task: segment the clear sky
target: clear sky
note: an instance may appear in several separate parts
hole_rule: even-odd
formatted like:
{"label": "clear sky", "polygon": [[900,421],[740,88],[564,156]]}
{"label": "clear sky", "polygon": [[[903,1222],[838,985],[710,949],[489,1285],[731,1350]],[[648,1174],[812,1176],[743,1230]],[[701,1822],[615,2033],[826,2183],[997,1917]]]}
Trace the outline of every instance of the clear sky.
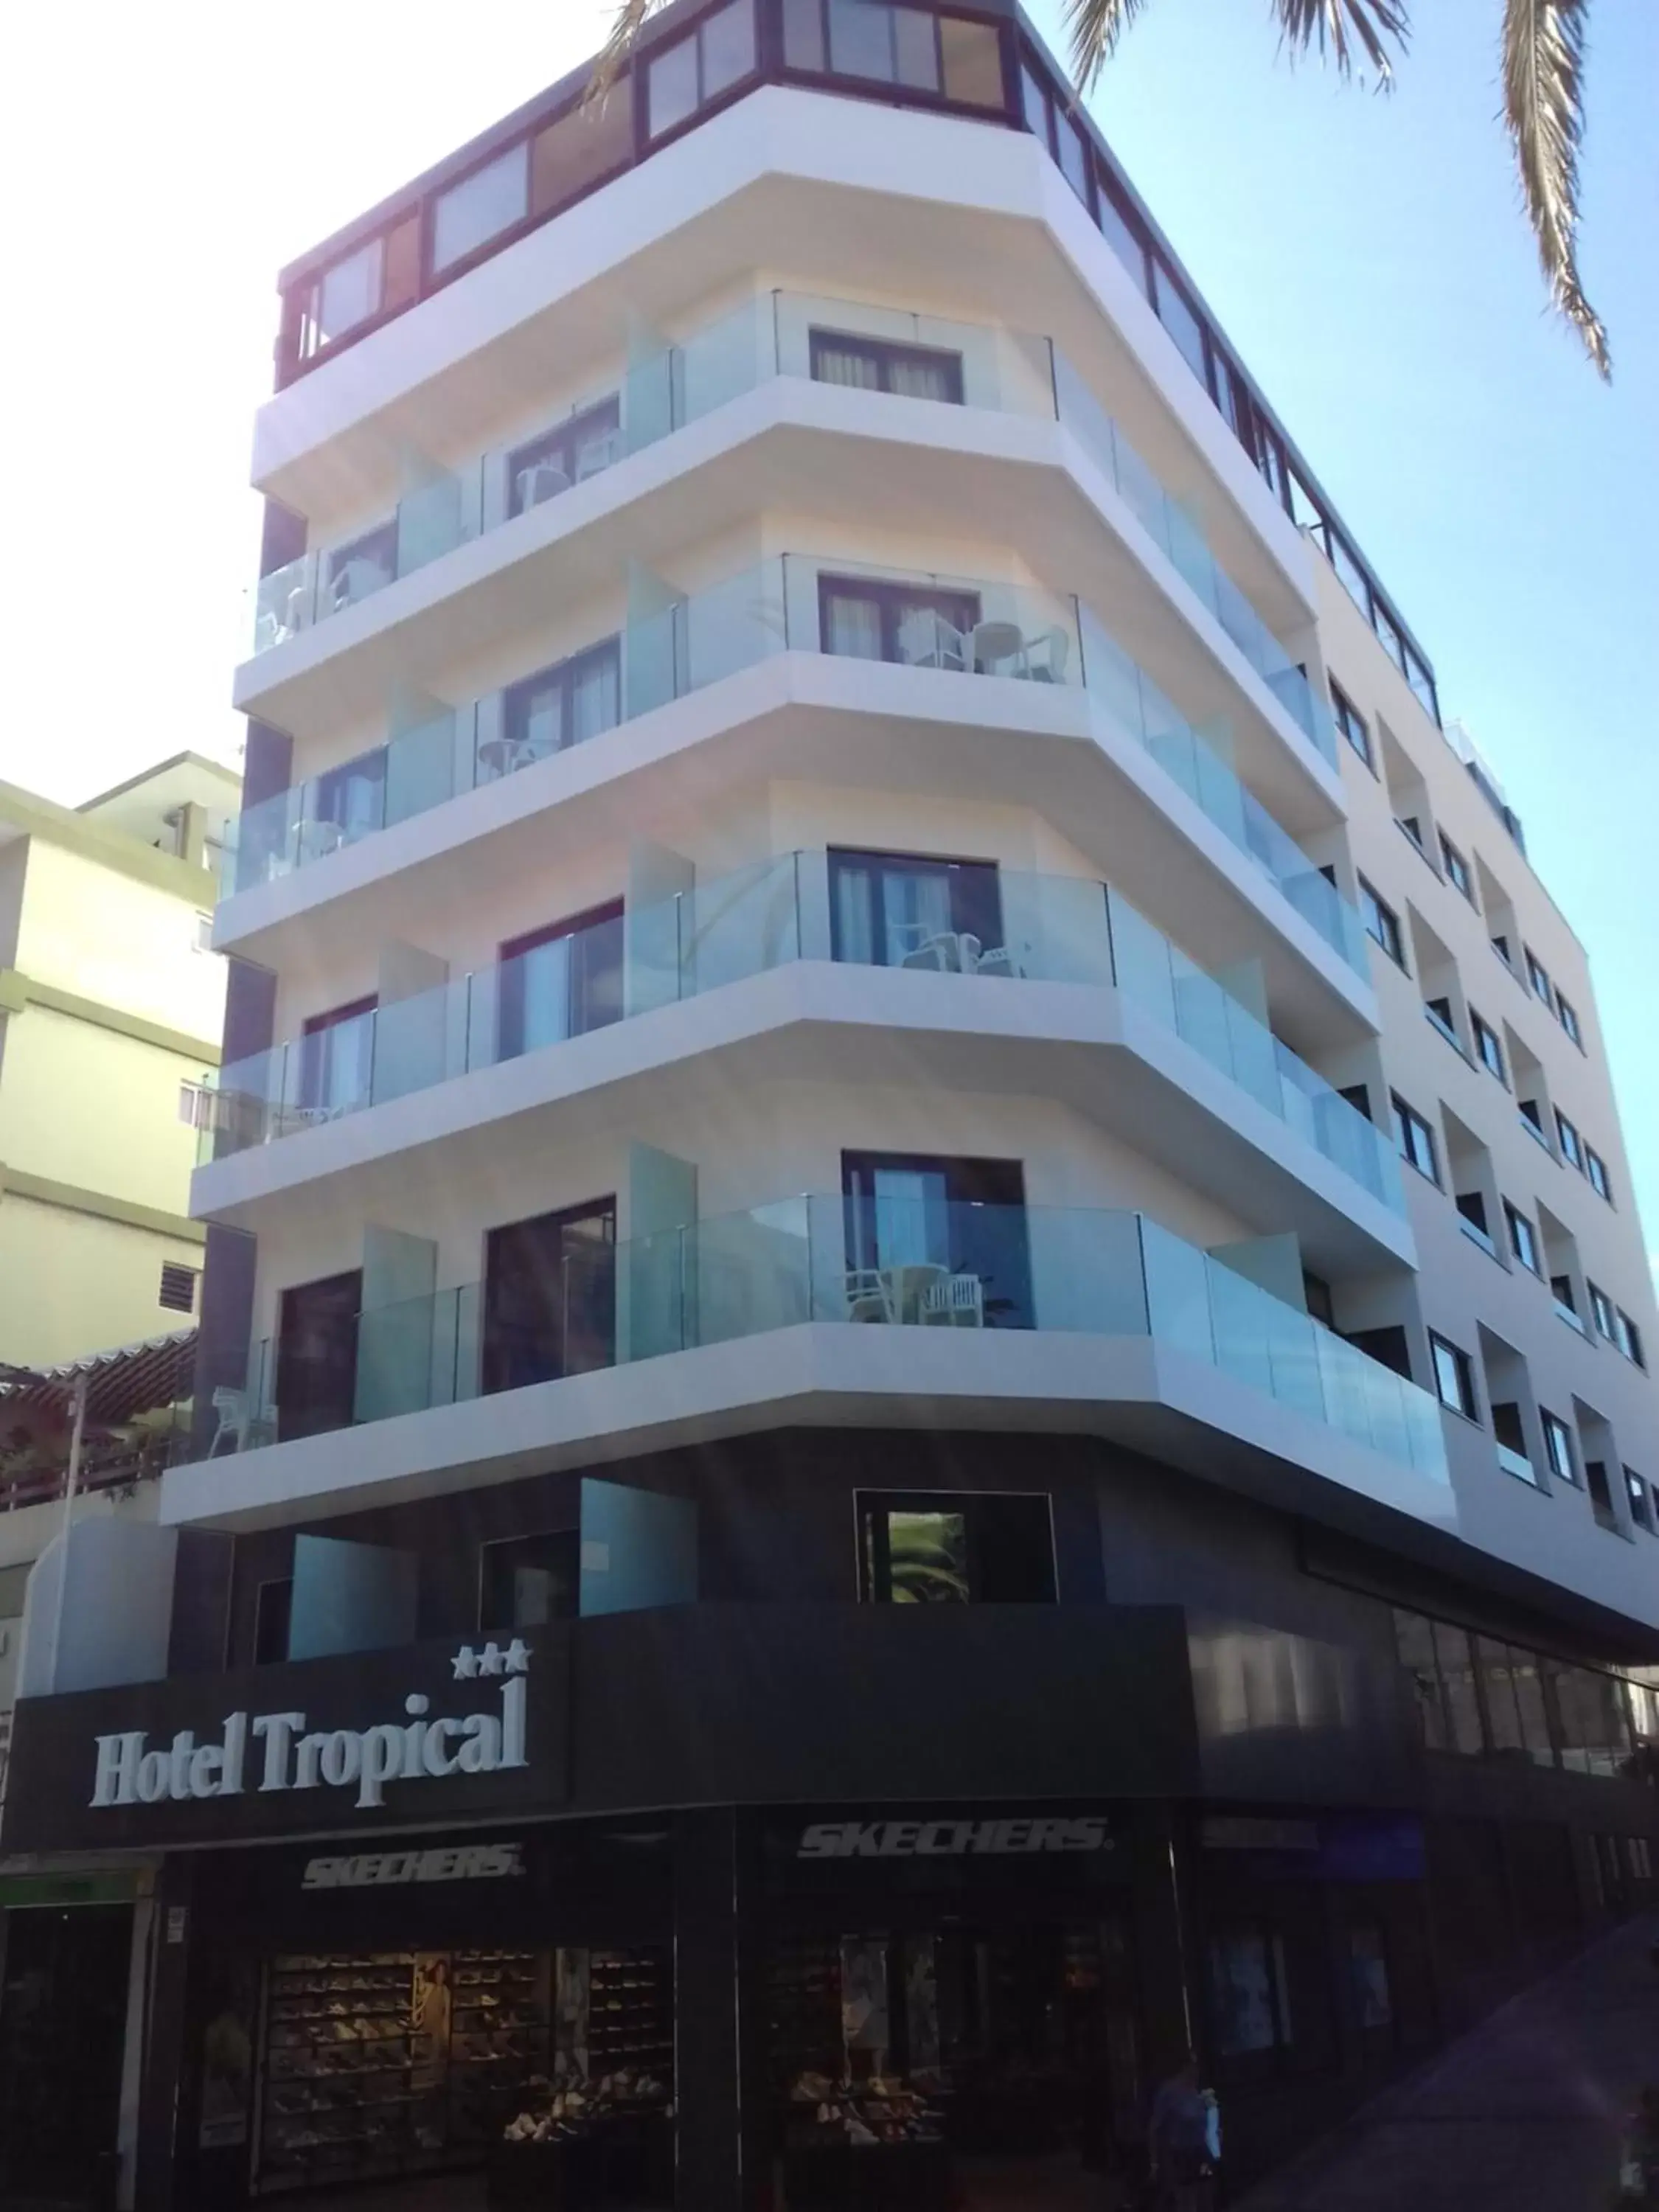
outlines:
{"label": "clear sky", "polygon": [[[1419,33],[1389,100],[1279,58],[1265,0],[1152,0],[1091,102],[1117,151],[1434,661],[1446,710],[1464,719],[1525,819],[1532,858],[1590,950],[1651,1245],[1659,1249],[1659,775],[1654,661],[1659,599],[1659,10],[1647,0],[1598,0],[1589,69],[1583,273],[1612,333],[1616,383],[1606,391],[1543,305],[1497,114],[1497,0],[1418,0]],[[249,631],[258,514],[245,484],[251,410],[270,387],[276,266],[548,83],[596,46],[607,10],[579,0],[284,0],[278,9],[166,0],[140,11],[105,4],[34,9],[0,88],[0,173],[10,216],[3,396],[10,545],[1,557],[9,700],[0,732],[0,775],[72,802],[181,747],[236,757],[228,677]],[[1059,48],[1056,0],[1038,0],[1036,21]]]}

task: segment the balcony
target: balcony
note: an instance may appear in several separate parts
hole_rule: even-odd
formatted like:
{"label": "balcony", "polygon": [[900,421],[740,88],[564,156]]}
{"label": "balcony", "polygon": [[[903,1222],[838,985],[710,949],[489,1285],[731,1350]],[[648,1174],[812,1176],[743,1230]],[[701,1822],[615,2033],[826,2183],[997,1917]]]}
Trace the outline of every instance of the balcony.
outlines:
{"label": "balcony", "polygon": [[[1249,1428],[1269,1407],[1291,1418],[1285,1433],[1312,1454],[1331,1437],[1408,1480],[1404,1490],[1444,1518],[1453,1513],[1440,1409],[1432,1397],[1242,1274],[1139,1213],[835,1194],[804,1195],[610,1246],[589,1236],[564,1237],[531,1304],[498,1283],[477,1282],[363,1311],[252,1348],[240,1416],[221,1438],[250,1453],[354,1426],[495,1398],[503,1407],[543,1383],[577,1390],[611,1367],[629,1367],[825,1324],[832,1336],[874,1343],[899,1331],[914,1341],[890,1386],[921,1402],[924,1364],[952,1375],[960,1395],[982,1389],[1004,1345],[1055,1340],[1066,1362],[1090,1340],[1089,1371],[1105,1356],[1106,1340],[1127,1341],[1236,1387],[1243,1410],[1236,1415],[1207,1388],[1188,1395],[1190,1420]],[[1046,1386],[1014,1362],[1007,1395],[1035,1406]],[[1142,1399],[1165,1395],[1157,1371],[1131,1386]],[[635,1386],[627,1419],[647,1420]]]}
{"label": "balcony", "polygon": [[574,1039],[802,961],[878,966],[934,976],[988,979],[1008,991],[1031,981],[1099,986],[1183,1043],[1402,1221],[1406,1214],[1396,1152],[1371,1123],[1285,1045],[1220,981],[1189,958],[1111,888],[1088,879],[883,857],[884,905],[896,917],[873,927],[874,902],[857,855],[795,851],[640,908],[606,908],[495,966],[318,1029],[218,1072],[206,1097],[199,1157],[204,1166],[534,1053],[554,1052]]}
{"label": "balcony", "polygon": [[1358,977],[1370,976],[1364,929],[1354,909],[1241,781],[1224,757],[1225,732],[1196,731],[1076,598],[997,581],[910,574],[791,552],[689,596],[662,587],[660,606],[500,691],[434,716],[369,751],[258,804],[241,815],[227,845],[225,891],[228,898],[317,864],[475,789],[507,780],[665,705],[782,654],[804,653],[886,663],[950,679],[1039,685],[1085,702],[1159,766]]}
{"label": "balcony", "polygon": [[1336,766],[1335,732],[1328,708],[1216,557],[1194,514],[1170,493],[1049,337],[778,290],[759,296],[684,340],[631,360],[618,383],[587,395],[538,429],[454,472],[434,470],[380,520],[331,547],[304,554],[261,579],[257,591],[253,644],[256,655],[282,645],[468,542],[501,529],[771,380],[790,378],[887,395],[924,422],[938,410],[969,407],[1058,423],[1071,433],[1165,557],[1328,765]]}

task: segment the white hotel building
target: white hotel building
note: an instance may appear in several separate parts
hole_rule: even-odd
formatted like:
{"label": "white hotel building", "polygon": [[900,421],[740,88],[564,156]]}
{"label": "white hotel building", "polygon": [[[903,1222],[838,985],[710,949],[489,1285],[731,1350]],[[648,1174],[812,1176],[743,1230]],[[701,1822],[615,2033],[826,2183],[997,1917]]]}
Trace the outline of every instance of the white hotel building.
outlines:
{"label": "white hotel building", "polygon": [[[1139,2157],[1148,2090],[1190,2039],[1225,2106],[1233,2173],[1255,2172],[1650,1889],[1648,1668],[1659,1650],[1659,1455],[1647,1355],[1659,1332],[1584,951],[1528,863],[1520,820],[1437,696],[1429,658],[1017,8],[681,0],[602,109],[556,86],[284,271],[276,388],[256,421],[267,559],[234,701],[248,719],[246,790],[215,933],[232,969],[222,1073],[193,1194],[209,1240],[195,1460],[171,1470],[143,1550],[69,1555],[63,1636],[29,1635],[2,1842],[143,1865],[176,1938],[153,1950],[143,2064],[121,2106],[123,2201],[197,2208],[380,2183],[396,2203],[1066,2209]],[[264,1789],[226,1717],[284,1714],[283,1768]],[[131,1790],[91,1805],[97,1739],[121,1737]]]}

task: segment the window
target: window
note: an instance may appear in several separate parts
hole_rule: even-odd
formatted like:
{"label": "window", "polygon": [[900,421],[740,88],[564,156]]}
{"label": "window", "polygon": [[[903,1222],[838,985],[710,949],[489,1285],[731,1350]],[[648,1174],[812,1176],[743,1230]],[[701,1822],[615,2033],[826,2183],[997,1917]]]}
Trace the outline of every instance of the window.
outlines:
{"label": "window", "polygon": [[509,1632],[544,1626],[575,1617],[578,1610],[580,1531],[568,1529],[488,1541],[479,1547],[479,1630],[484,1633]]}
{"label": "window", "polygon": [[1639,1368],[1646,1369],[1642,1340],[1638,1326],[1622,1309],[1617,1311],[1615,1321],[1615,1340],[1622,1352]]}
{"label": "window", "polygon": [[1395,2014],[1389,1982],[1387,1944],[1383,1929],[1375,1922],[1351,1923],[1347,1931],[1349,1980],[1354,2014],[1362,2033],[1370,2035],[1380,2032],[1385,2036],[1394,2025]]}
{"label": "window", "polygon": [[865,1601],[902,1604],[1054,1603],[1057,1595],[1049,1498],[1045,1494],[944,1494],[924,1492],[907,1494],[860,1492],[857,1498],[861,1597]]}
{"label": "window", "polygon": [[1336,1328],[1333,1291],[1328,1280],[1305,1268],[1302,1271],[1305,1309],[1310,1316],[1327,1328],[1334,1331]]}
{"label": "window", "polygon": [[1219,1931],[1212,1936],[1208,1947],[1208,1978],[1215,2051],[1218,2058],[1234,2060],[1289,2051],[1294,2040],[1284,1939],[1265,1925],[1253,1924]]}
{"label": "window", "polygon": [[292,1576],[260,1583],[256,1592],[254,1628],[254,1663],[258,1666],[282,1663],[288,1659],[293,1595]]}
{"label": "window", "polygon": [[1537,1486],[1537,1475],[1528,1449],[1521,1409],[1517,1401],[1498,1401],[1491,1405],[1492,1424],[1500,1468],[1518,1479]]}
{"label": "window", "polygon": [[1571,1431],[1565,1423],[1547,1410],[1540,1409],[1540,1418],[1549,1466],[1553,1474],[1564,1481],[1576,1485],[1577,1477]]}
{"label": "window", "polygon": [[1131,275],[1143,295],[1150,295],[1150,271],[1146,246],[1138,217],[1134,215],[1114,179],[1104,169],[1097,167],[1096,174],[1097,220],[1103,236]]}
{"label": "window", "polygon": [[283,1290],[280,1300],[276,1371],[277,1441],[332,1432],[352,1425],[356,1400],[358,1326],[362,1301],[362,1270],[356,1269]]}
{"label": "window", "polygon": [[445,271],[526,218],[529,211],[529,151],[527,143],[520,142],[434,198],[432,212],[432,267],[434,273]]}
{"label": "window", "polygon": [[1396,1119],[1399,1148],[1402,1157],[1428,1179],[1437,1183],[1440,1182],[1435,1134],[1428,1121],[1395,1093],[1391,1097]]}
{"label": "window", "polygon": [[1597,1332],[1609,1341],[1618,1342],[1613,1306],[1608,1297],[1594,1283],[1587,1285],[1592,1316]]}
{"label": "window", "polygon": [[492,1229],[487,1237],[481,1366],[483,1393],[489,1395],[610,1367],[615,1358],[615,1204],[609,1199]]}
{"label": "window", "polygon": [[480,781],[488,781],[548,756],[575,746],[617,726],[620,719],[620,657],[618,642],[614,637],[519,681],[502,694],[502,734],[493,748],[489,739],[479,745]]}
{"label": "window", "polygon": [[[731,0],[731,3],[707,17],[695,32],[653,57],[647,68],[647,136],[655,139],[755,72],[756,50],[753,0]],[[887,10],[867,9],[872,15]]]}
{"label": "window", "polygon": [[1434,1644],[1433,1624],[1422,1615],[1395,1607],[1393,1613],[1397,1658],[1410,1680],[1426,1748],[1437,1751],[1451,1749],[1444,1700]]}
{"label": "window", "polygon": [[1442,1035],[1461,1052],[1462,1048],[1461,1041],[1457,1035],[1452,1004],[1449,998],[1440,997],[1425,1000],[1425,1012],[1431,1023]]}
{"label": "window", "polygon": [[829,860],[832,957],[840,962],[923,969],[1011,972],[1001,913],[999,872],[994,864],[830,850]]}
{"label": "window", "polygon": [[1537,1139],[1547,1152],[1553,1153],[1549,1139],[1545,1131],[1543,1111],[1538,1101],[1532,1099],[1517,1100],[1518,1112],[1523,1124]]}
{"label": "window", "polygon": [[1027,1328],[1033,1325],[1023,1172],[1018,1162],[851,1152],[842,1154],[848,1316],[854,1321],[911,1324],[938,1317],[964,1325]]}
{"label": "window", "polygon": [[296,1103],[301,1121],[332,1119],[362,1109],[371,1099],[377,1000],[372,994],[307,1018],[300,1042]]}
{"label": "window", "polygon": [[1622,1469],[1632,1519],[1636,1524],[1651,1533],[1655,1528],[1653,1504],[1648,1486],[1641,1476],[1626,1465]]}
{"label": "window", "polygon": [[[784,51],[788,68],[821,76],[825,73],[907,87],[974,106],[1001,106],[1004,97],[1000,40],[994,26],[874,3],[876,0],[784,0]],[[1034,81],[1027,80],[1027,117],[1034,131],[1048,144],[1045,96]],[[1030,94],[1034,89],[1042,106],[1033,116]]]}
{"label": "window", "polygon": [[501,946],[497,967],[496,1057],[502,1061],[621,1020],[623,1011],[623,907],[616,902],[512,940]]}
{"label": "window", "polygon": [[1565,996],[1557,992],[1556,1010],[1562,1026],[1571,1040],[1580,1049],[1583,1051],[1583,1040],[1577,1016],[1575,1010]]}
{"label": "window", "polygon": [[1548,1767],[1555,1763],[1539,1662],[1534,1654],[1480,1635],[1474,1639],[1482,1679],[1489,1732],[1489,1750],[1493,1755],[1522,1759]]}
{"label": "window", "polygon": [[1506,1200],[1504,1207],[1511,1252],[1522,1266],[1535,1275],[1541,1276],[1542,1271],[1535,1233],[1530,1220]]}
{"label": "window", "polygon": [[162,1309],[189,1314],[195,1310],[198,1272],[183,1264],[163,1262],[161,1271],[158,1303]]}
{"label": "window", "polygon": [[1482,1065],[1501,1082],[1507,1085],[1508,1079],[1502,1044],[1498,1034],[1477,1012],[1471,1009],[1470,1020],[1479,1057]]}
{"label": "window", "polygon": [[1555,1119],[1561,1151],[1565,1158],[1582,1172],[1584,1165],[1582,1141],[1575,1125],[1557,1109]]}
{"label": "window", "polygon": [[619,400],[613,395],[585,407],[553,429],[510,452],[507,463],[509,515],[521,514],[612,465],[622,456]]}
{"label": "window", "polygon": [[1420,819],[1414,816],[1396,817],[1397,825],[1420,852],[1425,851],[1424,833]]}
{"label": "window", "polygon": [[[364,599],[395,580],[398,574],[398,525],[395,518],[331,550],[326,556],[325,603],[328,612],[339,611]],[[319,778],[319,785],[329,779]]]}
{"label": "window", "polygon": [[1484,1195],[1477,1190],[1455,1194],[1455,1204],[1461,1218],[1462,1229],[1490,1253],[1493,1249]]}
{"label": "window", "polygon": [[538,131],[531,143],[531,213],[541,216],[568,203],[589,186],[633,161],[633,100],[625,91],[594,107],[580,100]]}
{"label": "window", "polygon": [[1495,951],[1506,965],[1513,969],[1513,958],[1507,937],[1502,934],[1494,933],[1491,940]]}
{"label": "window", "polygon": [[959,405],[963,404],[963,364],[960,353],[815,328],[810,333],[810,374],[814,380]]}
{"label": "window", "polygon": [[1160,319],[1200,383],[1207,384],[1203,323],[1173,274],[1155,251],[1152,258],[1155,280],[1154,306]]}
{"label": "window", "polygon": [[1594,1517],[1599,1525],[1615,1533],[1621,1533],[1613,1505],[1605,1463],[1599,1460],[1586,1460],[1585,1476]]}
{"label": "window", "polygon": [[1584,1169],[1591,1185],[1609,1205],[1613,1200],[1609,1176],[1605,1162],[1593,1148],[1586,1145],[1584,1148]]}
{"label": "window", "polygon": [[1372,1119],[1369,1091],[1366,1085],[1362,1083],[1342,1088],[1338,1093],[1345,1101],[1368,1121]]}
{"label": "window", "polygon": [[1471,1364],[1467,1354],[1433,1332],[1430,1332],[1430,1344],[1437,1393],[1443,1405],[1471,1420],[1479,1419]]}
{"label": "window", "polygon": [[1570,1274],[1562,1273],[1551,1276],[1550,1281],[1556,1310],[1559,1316],[1581,1334],[1586,1334],[1583,1321],[1578,1313],[1573,1284]]}
{"label": "window", "polygon": [[180,1082],[178,1107],[178,1119],[186,1126],[197,1128],[210,1127],[211,1114],[210,1101],[214,1094],[209,1085],[189,1080]]}
{"label": "window", "polygon": [[1443,862],[1448,879],[1473,906],[1477,903],[1472,873],[1465,857],[1443,831],[1438,837]]}
{"label": "window", "polygon": [[821,649],[831,654],[962,671],[967,667],[966,645],[980,620],[980,599],[975,592],[821,574],[818,585]]}
{"label": "window", "polygon": [[1553,1006],[1553,986],[1547,972],[1529,948],[1523,948],[1527,976],[1532,992],[1547,1006]]}
{"label": "window", "polygon": [[1406,964],[1401,926],[1397,916],[1363,878],[1358,878],[1361,913],[1366,930],[1392,959],[1404,969]]}
{"label": "window", "polygon": [[214,950],[213,943],[214,917],[212,913],[198,911],[194,919],[193,946],[198,951],[210,952]]}
{"label": "window", "polygon": [[1332,680],[1330,686],[1334,718],[1340,731],[1354,751],[1368,768],[1375,771],[1370,734],[1364,720],[1340,688]]}

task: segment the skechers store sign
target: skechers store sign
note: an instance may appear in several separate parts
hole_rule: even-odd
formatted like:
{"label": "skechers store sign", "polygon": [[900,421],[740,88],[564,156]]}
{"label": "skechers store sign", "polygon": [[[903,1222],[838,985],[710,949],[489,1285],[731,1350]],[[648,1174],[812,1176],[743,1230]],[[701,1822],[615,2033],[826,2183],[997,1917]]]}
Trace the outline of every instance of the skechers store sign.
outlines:
{"label": "skechers store sign", "polygon": [[2,1842],[6,1849],[40,1848],[43,1842],[205,1842],[395,1820],[443,1819],[559,1801],[567,1790],[568,1648],[554,1630],[536,1639],[412,1647],[20,1702]]}

